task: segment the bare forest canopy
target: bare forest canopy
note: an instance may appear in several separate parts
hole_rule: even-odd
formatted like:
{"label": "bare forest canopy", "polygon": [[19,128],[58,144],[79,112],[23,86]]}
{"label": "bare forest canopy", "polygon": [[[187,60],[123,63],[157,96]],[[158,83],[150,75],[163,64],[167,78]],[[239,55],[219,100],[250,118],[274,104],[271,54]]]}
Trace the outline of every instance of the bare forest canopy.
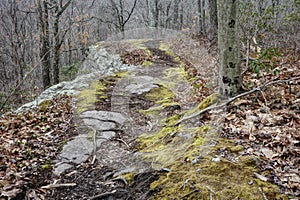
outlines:
{"label": "bare forest canopy", "polygon": [[[77,70],[86,56],[88,47],[113,35],[138,28],[147,27],[156,27],[177,30],[186,34],[199,35],[209,40],[213,46],[216,41],[217,17],[215,0],[83,0],[0,0],[0,7],[0,113],[14,108],[34,98],[44,89],[63,80],[72,80],[77,74]],[[253,49],[257,50],[274,48],[289,47],[296,52],[299,45],[299,14],[300,0],[247,0],[240,2],[239,7],[241,15],[239,19],[241,39],[243,50]]]}

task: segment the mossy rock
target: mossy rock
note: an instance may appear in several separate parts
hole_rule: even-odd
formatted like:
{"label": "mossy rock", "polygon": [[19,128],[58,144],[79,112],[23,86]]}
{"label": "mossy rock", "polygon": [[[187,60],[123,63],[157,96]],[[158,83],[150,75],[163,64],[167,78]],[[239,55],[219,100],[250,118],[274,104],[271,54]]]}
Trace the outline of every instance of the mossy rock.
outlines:
{"label": "mossy rock", "polygon": [[154,101],[154,102],[159,104],[166,103],[171,103],[174,99],[176,96],[171,90],[166,87],[159,85],[159,87],[157,88],[152,89],[149,93],[145,94],[145,98],[150,101]]}
{"label": "mossy rock", "polygon": [[109,76],[92,82],[88,88],[81,91],[80,92],[76,97],[78,100],[76,104],[77,108],[77,113],[79,114],[85,111],[92,109],[94,109],[95,105],[99,100],[100,99],[107,99],[108,95],[105,94],[107,87],[116,84],[120,79],[128,74],[127,72],[120,72]]}
{"label": "mossy rock", "polygon": [[97,95],[103,95],[104,90],[106,89],[105,85],[98,80],[91,83],[91,84],[88,89],[87,89],[80,91],[79,95],[78,95],[75,97],[79,100],[78,101],[76,105],[78,114],[79,114],[90,109],[92,109],[97,101]]}

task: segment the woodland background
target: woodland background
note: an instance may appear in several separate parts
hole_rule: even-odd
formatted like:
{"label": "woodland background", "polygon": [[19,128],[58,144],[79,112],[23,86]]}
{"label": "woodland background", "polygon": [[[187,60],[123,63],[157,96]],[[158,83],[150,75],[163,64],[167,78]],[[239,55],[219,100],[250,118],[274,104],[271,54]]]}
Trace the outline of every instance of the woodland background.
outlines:
{"label": "woodland background", "polygon": [[[156,27],[177,30],[189,35],[198,40],[207,41],[207,47],[212,48],[216,45],[217,25],[216,0],[87,0],[83,1],[79,0],[0,0],[0,114],[11,110],[33,99],[42,91],[52,85],[64,80],[72,80],[77,74],[77,70],[88,53],[88,46],[107,39],[110,35],[142,27]],[[299,54],[299,48],[300,0],[246,0],[240,2],[240,22],[242,55],[246,58],[248,66],[252,67],[254,74],[266,67],[272,67],[272,62],[259,62],[277,55],[281,51],[288,51],[292,54]]]}

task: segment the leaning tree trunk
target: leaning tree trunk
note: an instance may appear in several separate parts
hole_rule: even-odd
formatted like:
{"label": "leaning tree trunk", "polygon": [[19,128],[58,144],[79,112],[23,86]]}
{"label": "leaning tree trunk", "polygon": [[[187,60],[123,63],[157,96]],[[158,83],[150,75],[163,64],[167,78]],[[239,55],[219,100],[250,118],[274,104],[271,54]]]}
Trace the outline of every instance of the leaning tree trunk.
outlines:
{"label": "leaning tree trunk", "polygon": [[239,93],[241,89],[242,80],[240,66],[240,55],[239,42],[240,44],[238,25],[238,8],[239,0],[218,0],[218,38],[219,58],[219,62],[220,66],[219,70],[220,94],[227,96],[233,96]]}

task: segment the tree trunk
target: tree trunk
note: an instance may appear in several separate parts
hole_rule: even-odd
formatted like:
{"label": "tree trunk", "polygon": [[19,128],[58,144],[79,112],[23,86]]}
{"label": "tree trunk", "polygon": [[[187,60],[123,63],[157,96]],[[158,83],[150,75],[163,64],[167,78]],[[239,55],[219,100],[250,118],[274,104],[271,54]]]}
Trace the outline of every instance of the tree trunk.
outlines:
{"label": "tree trunk", "polygon": [[228,96],[232,97],[238,94],[241,90],[242,80],[240,66],[240,52],[239,45],[240,41],[239,37],[238,20],[238,0],[218,0],[218,36],[219,58],[220,66],[219,70],[220,76],[219,74],[220,91],[221,95]]}
{"label": "tree trunk", "polygon": [[37,5],[39,17],[40,38],[41,47],[40,48],[40,57],[42,68],[42,70],[43,88],[46,89],[51,85],[50,82],[50,69],[51,65],[50,56],[50,46],[49,25],[49,14],[48,3],[44,1],[38,1],[38,7]]}
{"label": "tree trunk", "polygon": [[154,3],[152,10],[153,21],[152,19],[153,24],[151,24],[151,26],[156,27],[158,27],[159,23],[159,11],[160,13],[159,8],[159,0],[155,0]]}
{"label": "tree trunk", "polygon": [[174,3],[174,11],[173,24],[173,28],[176,30],[178,30],[179,27],[178,24],[179,13],[178,15],[179,10],[179,6],[180,0],[175,0]]}
{"label": "tree trunk", "polygon": [[179,25],[179,30],[182,30],[183,29],[184,17],[184,7],[185,6],[181,5],[179,15],[179,22],[180,20]]}
{"label": "tree trunk", "polygon": [[53,29],[54,29],[53,33],[54,41],[54,52],[53,69],[53,82],[54,84],[58,84],[59,82],[59,70],[60,50],[59,39],[60,41],[59,34],[59,22],[60,18],[57,13],[58,13],[59,9],[59,7],[56,3],[55,7],[55,11],[56,15],[54,21]]}
{"label": "tree trunk", "polygon": [[206,15],[205,4],[205,0],[202,0],[202,22],[203,32],[205,35],[206,31],[206,21],[205,17]]}
{"label": "tree trunk", "polygon": [[212,44],[216,43],[217,42],[218,28],[218,17],[217,4],[217,0],[209,0],[209,18],[210,24],[209,39]]}
{"label": "tree trunk", "polygon": [[203,28],[202,24],[203,26],[202,10],[203,10],[202,5],[202,0],[197,0],[198,12],[198,20],[199,30],[202,35],[203,33]]}

